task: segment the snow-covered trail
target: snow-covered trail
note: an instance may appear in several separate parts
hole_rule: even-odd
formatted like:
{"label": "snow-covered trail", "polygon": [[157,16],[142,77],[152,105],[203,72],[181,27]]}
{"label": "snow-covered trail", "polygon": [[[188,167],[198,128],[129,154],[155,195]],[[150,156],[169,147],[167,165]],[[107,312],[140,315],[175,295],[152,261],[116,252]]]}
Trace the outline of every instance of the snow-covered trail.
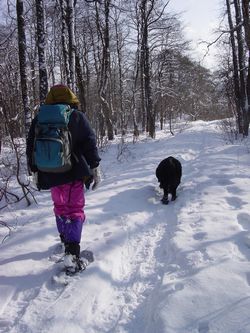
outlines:
{"label": "snow-covered trail", "polygon": [[[109,332],[120,333],[207,333],[218,332],[225,333],[250,333],[249,307],[250,303],[250,251],[246,244],[250,232],[249,197],[250,180],[247,174],[249,166],[249,156],[243,160],[235,151],[235,147],[222,145],[214,123],[199,123],[172,138],[163,134],[156,140],[146,140],[130,147],[130,155],[121,164],[115,160],[117,152],[114,145],[103,157],[102,168],[105,177],[98,191],[86,193],[88,223],[83,227],[82,248],[93,249],[96,261],[66,287],[54,285],[51,279],[56,267],[48,258],[58,240],[55,229],[49,193],[41,193],[39,206],[16,212],[19,220],[23,219],[27,223],[17,230],[1,247],[1,294],[4,298],[0,320],[0,333],[56,333],[60,332],[89,333]],[[161,194],[157,189],[157,183],[154,173],[158,162],[169,155],[177,157],[183,164],[183,176],[176,201],[165,206],[160,203]]]}

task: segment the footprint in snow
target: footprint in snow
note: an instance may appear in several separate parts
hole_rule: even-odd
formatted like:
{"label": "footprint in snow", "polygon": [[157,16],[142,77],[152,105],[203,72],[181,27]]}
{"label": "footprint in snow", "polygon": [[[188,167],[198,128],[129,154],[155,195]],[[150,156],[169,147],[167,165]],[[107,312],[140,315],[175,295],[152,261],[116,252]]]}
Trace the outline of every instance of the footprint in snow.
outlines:
{"label": "footprint in snow", "polygon": [[244,202],[242,199],[235,196],[230,197],[226,198],[227,203],[234,209],[240,209],[243,205],[247,203],[248,202]]}
{"label": "footprint in snow", "polygon": [[246,275],[248,285],[250,286],[250,273],[249,271]]}
{"label": "footprint in snow", "polygon": [[230,193],[236,195],[234,194],[239,194],[243,191],[241,190],[240,189],[240,188],[234,185],[229,185],[231,186],[227,186],[227,191]]}
{"label": "footprint in snow", "polygon": [[112,235],[112,232],[106,232],[102,235],[104,235],[104,237],[108,237]]}
{"label": "footprint in snow", "polygon": [[196,240],[203,240],[207,235],[207,233],[205,232],[199,232],[195,234],[194,233],[193,238]]}
{"label": "footprint in snow", "polygon": [[221,179],[222,178],[218,179],[217,183],[220,185],[225,186],[229,186],[233,184],[229,179],[224,178],[223,180],[223,178]]}
{"label": "footprint in snow", "polygon": [[207,321],[203,321],[205,322],[200,322],[198,328],[198,332],[201,333],[209,333],[209,322]]}
{"label": "footprint in snow", "polygon": [[238,222],[245,230],[249,230],[250,232],[250,215],[247,213],[241,213],[237,215]]}
{"label": "footprint in snow", "polygon": [[184,284],[180,283],[176,283],[174,286],[174,290],[179,291],[183,290],[184,288]]}
{"label": "footprint in snow", "polygon": [[250,233],[246,233],[244,236],[244,242],[247,247],[250,248]]}
{"label": "footprint in snow", "polygon": [[101,225],[101,222],[97,221],[95,221],[94,224],[99,225]]}

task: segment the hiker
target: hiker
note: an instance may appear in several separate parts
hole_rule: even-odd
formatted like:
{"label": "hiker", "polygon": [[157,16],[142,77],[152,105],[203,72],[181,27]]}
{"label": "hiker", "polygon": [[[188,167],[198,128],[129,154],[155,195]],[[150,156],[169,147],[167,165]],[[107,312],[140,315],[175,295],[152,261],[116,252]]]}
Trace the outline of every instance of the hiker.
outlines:
{"label": "hiker", "polygon": [[[43,105],[41,105],[38,113],[32,121],[27,140],[27,148],[26,152],[28,160],[28,166],[31,172],[36,173],[37,177],[37,185],[38,189],[50,189],[52,198],[54,205],[54,210],[58,232],[61,239],[65,247],[64,266],[72,271],[76,271],[81,270],[80,247],[82,228],[85,218],[84,207],[85,203],[84,190],[84,181],[88,181],[87,187],[90,187],[90,180],[92,180],[92,189],[95,189],[100,181],[100,174],[99,165],[100,159],[97,149],[95,135],[87,119],[83,113],[78,110],[79,100],[71,90],[65,85],[55,85],[50,90]],[[61,151],[69,150],[68,155],[59,160],[57,155],[54,159],[54,154],[57,148],[56,144],[61,140],[55,140],[54,145],[47,141],[46,135],[51,137],[58,135],[59,132],[62,133]],[[63,123],[68,116],[68,124],[64,125],[62,130],[58,130],[55,125],[47,124],[52,121],[59,124],[61,120]]]}

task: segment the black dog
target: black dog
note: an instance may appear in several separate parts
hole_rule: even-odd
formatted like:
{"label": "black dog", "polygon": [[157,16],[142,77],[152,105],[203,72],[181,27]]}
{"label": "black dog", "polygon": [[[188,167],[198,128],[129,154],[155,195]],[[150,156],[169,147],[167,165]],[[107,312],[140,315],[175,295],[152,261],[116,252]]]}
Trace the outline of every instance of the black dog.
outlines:
{"label": "black dog", "polygon": [[176,190],[179,184],[180,184],[182,173],[182,167],[180,162],[175,158],[171,156],[167,158],[163,160],[162,160],[156,169],[156,177],[157,177],[160,184],[159,186],[163,189],[164,193],[162,200],[161,200],[163,204],[168,204],[168,194],[170,193],[172,196],[171,200],[174,201],[176,198]]}

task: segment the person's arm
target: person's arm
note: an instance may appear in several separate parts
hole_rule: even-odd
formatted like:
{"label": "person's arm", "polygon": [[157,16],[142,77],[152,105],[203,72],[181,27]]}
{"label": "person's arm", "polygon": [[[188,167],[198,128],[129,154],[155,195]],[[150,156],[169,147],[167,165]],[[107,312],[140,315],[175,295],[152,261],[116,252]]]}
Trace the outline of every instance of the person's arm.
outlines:
{"label": "person's arm", "polygon": [[96,142],[96,136],[88,120],[85,115],[82,113],[80,115],[80,131],[79,136],[80,134],[80,139],[81,145],[80,143],[82,153],[83,153],[90,168],[91,169],[97,168],[101,159],[98,153],[98,150]]}

